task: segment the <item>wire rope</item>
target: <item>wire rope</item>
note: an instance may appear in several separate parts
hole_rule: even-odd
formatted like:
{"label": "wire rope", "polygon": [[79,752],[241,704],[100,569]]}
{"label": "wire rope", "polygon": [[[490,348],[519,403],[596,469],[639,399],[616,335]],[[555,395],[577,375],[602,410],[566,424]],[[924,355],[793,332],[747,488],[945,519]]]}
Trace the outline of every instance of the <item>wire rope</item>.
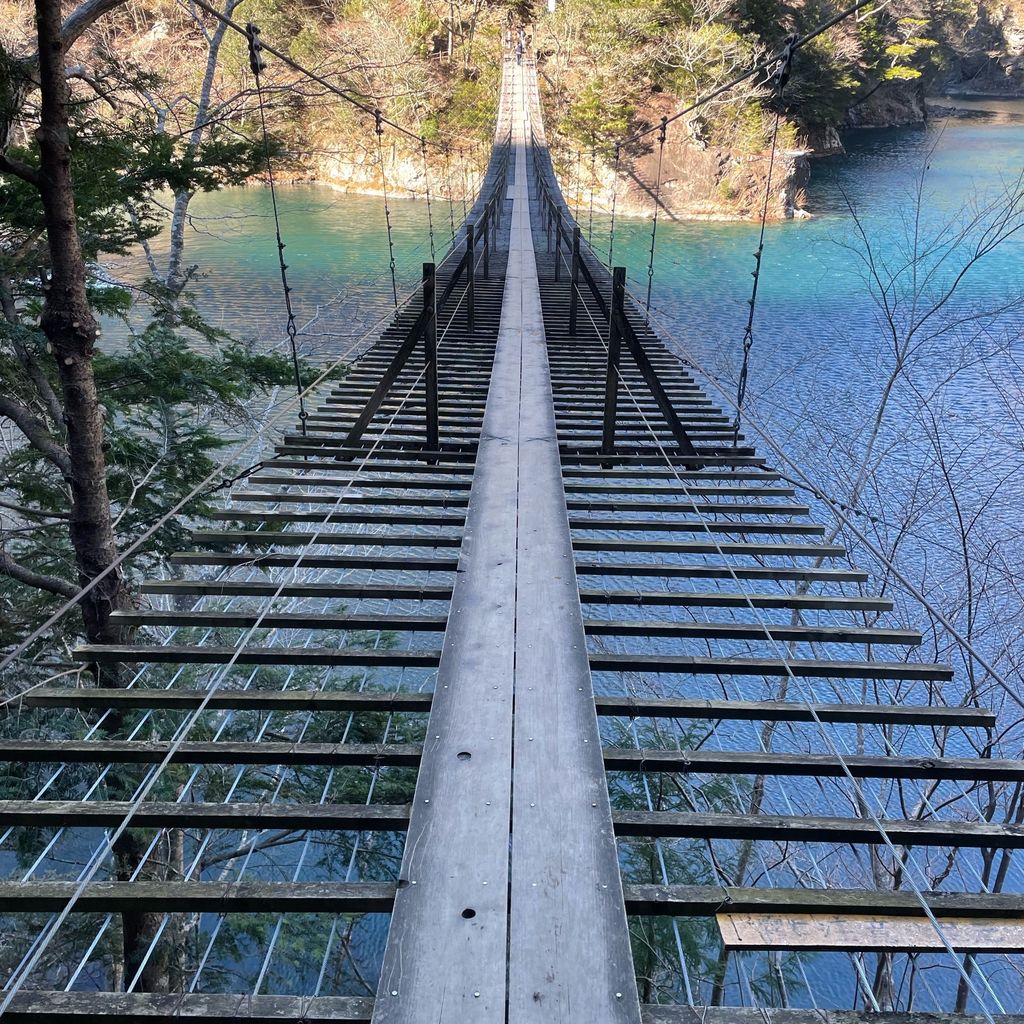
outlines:
{"label": "wire rope", "polygon": [[436,262],[435,238],[432,209],[432,200],[430,183],[428,153],[425,137],[421,137],[421,154],[424,171],[424,180],[428,227],[428,234],[431,262]]}
{"label": "wire rope", "polygon": [[389,256],[389,265],[395,310],[399,306],[392,225],[383,142],[384,129],[382,113],[378,108],[374,113],[379,165],[382,183],[383,205]]}
{"label": "wire rope", "polygon": [[267,123],[262,75],[267,66],[260,56],[263,46],[260,39],[260,29],[250,21],[245,28],[248,45],[249,63],[254,79],[267,172],[267,181],[270,194],[274,223],[277,253],[286,313],[286,330],[291,352],[294,377],[299,407],[298,415],[302,434],[306,435],[307,412],[305,406],[297,346],[297,324],[291,296],[292,290],[289,284],[285,254],[286,245],[282,238],[281,223]]}
{"label": "wire rope", "polygon": [[[733,448],[738,447],[743,405],[746,393],[751,352],[754,340],[753,333],[760,277],[765,241],[766,224],[772,191],[772,184],[782,109],[784,87],[789,76],[796,37],[792,35],[788,40],[775,75],[776,93],[776,108],[772,133],[767,174],[760,218],[758,244],[754,254],[754,269],[752,274],[751,295],[747,301],[748,309],[747,320],[742,339],[742,355],[737,387],[736,412],[733,431]],[[650,287],[648,287],[647,302],[647,312],[648,324],[650,317]],[[652,265],[653,269],[653,243],[652,239]]]}
{"label": "wire rope", "polygon": [[664,152],[667,136],[668,119],[663,116],[658,139],[658,153],[656,183],[653,199],[653,212],[649,259],[647,271],[647,293],[645,307],[645,324],[649,323],[650,318],[651,298],[653,285],[657,230],[661,201],[662,173]]}

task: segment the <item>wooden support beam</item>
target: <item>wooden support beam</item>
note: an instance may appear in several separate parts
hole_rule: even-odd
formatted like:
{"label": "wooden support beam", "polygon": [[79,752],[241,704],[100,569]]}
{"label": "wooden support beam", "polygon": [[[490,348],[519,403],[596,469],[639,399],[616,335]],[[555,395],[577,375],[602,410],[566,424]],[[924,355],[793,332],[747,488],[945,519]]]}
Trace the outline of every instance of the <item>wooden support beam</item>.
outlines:
{"label": "wooden support beam", "polygon": [[621,311],[624,299],[626,269],[618,266],[613,272],[612,285],[612,314],[610,318],[605,318],[609,324],[609,328],[601,450],[603,454],[610,456],[615,451],[615,439],[622,337],[621,332]]}
{"label": "wooden support beam", "polygon": [[435,265],[431,263],[424,263],[422,284],[423,306],[426,315],[423,326],[425,373],[425,396],[426,444],[428,448],[435,449],[439,448],[437,332],[436,328],[437,320]]}
{"label": "wooden support beam", "polygon": [[422,336],[424,326],[431,314],[427,309],[423,308],[413,323],[387,369],[370,395],[363,409],[343,441],[345,447],[350,448],[357,444],[385,398],[397,380]]}

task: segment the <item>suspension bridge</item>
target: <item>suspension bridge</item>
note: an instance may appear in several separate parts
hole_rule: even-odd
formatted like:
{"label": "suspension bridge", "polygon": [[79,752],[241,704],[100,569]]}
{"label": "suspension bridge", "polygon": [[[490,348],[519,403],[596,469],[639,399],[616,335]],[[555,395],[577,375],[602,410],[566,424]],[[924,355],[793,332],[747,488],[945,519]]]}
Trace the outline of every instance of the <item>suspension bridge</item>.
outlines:
{"label": "suspension bridge", "polygon": [[[0,800],[3,849],[40,834],[34,867],[0,884],[4,920],[32,923],[7,939],[18,951],[0,1003],[6,1019],[346,1021],[380,1024],[688,1024],[1024,1021],[1003,1006],[1002,967],[1024,949],[1020,895],[986,891],[975,855],[1024,847],[1024,826],[994,822],[973,801],[973,785],[1021,784],[1024,764],[973,754],[996,722],[988,709],[942,702],[951,667],[914,659],[921,633],[877,623],[892,607],[734,425],[627,293],[624,269],[607,268],[585,241],[560,191],[546,145],[534,63],[506,61],[493,152],[476,201],[450,249],[343,380],[329,390],[173,561],[177,575],[145,583],[141,607],[115,614],[132,642],[80,647],[77,659],[98,667],[97,686],[34,686],[14,707],[27,721],[56,723],[30,739],[0,741],[0,757],[21,768],[24,798]],[[930,955],[969,990],[969,1012],[880,1013],[876,972],[884,954]],[[680,976],[674,1005],[637,980],[635,921],[659,918]],[[379,920],[375,995],[346,993],[336,964],[362,920]],[[789,993],[823,953],[830,970],[847,972],[859,1010]],[[718,977],[691,978],[682,932],[699,918],[718,953]],[[942,888],[931,886],[933,850],[963,857]],[[864,851],[878,849],[899,879],[885,886]],[[120,978],[109,973],[114,933],[127,951]],[[55,798],[59,780],[80,779],[78,797]],[[286,947],[301,952],[284,973],[274,966]],[[638,858],[651,870],[643,883],[630,872]],[[935,753],[936,736],[967,736]]]}

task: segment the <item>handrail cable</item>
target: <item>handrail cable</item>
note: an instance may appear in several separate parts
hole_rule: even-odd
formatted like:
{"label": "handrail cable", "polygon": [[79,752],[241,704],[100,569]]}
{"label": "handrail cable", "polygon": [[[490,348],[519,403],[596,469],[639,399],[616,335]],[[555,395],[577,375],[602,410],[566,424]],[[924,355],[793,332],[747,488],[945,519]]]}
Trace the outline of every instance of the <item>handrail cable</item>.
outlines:
{"label": "handrail cable", "polygon": [[261,72],[267,68],[260,55],[264,47],[260,40],[260,29],[250,21],[245,27],[250,68],[253,73],[260,119],[260,126],[267,171],[267,179],[271,200],[276,240],[277,253],[286,313],[286,331],[290,346],[295,384],[299,406],[298,416],[302,435],[306,435],[308,414],[305,407],[297,347],[297,325],[287,273],[288,265],[285,260],[285,244],[282,239],[280,216],[267,123]]}

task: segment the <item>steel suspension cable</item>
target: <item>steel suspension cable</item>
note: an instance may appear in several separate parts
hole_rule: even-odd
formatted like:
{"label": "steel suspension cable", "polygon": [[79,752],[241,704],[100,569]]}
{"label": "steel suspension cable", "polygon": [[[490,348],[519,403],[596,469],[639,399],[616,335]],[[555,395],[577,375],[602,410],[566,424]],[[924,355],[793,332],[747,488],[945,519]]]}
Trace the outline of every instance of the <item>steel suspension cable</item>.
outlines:
{"label": "steel suspension cable", "polygon": [[[617,201],[618,195],[618,185],[621,156],[621,145],[616,143],[614,151],[613,178],[613,186],[609,233],[608,255],[609,267],[613,259]],[[613,305],[609,301],[609,311]]]}
{"label": "steel suspension cable", "polygon": [[[767,175],[761,211],[758,245],[753,255],[755,264],[752,276],[751,294],[748,300],[748,315],[742,341],[742,358],[737,387],[736,414],[733,430],[733,448],[738,447],[742,410],[747,388],[751,349],[753,345],[753,333],[760,276],[765,240],[766,223],[772,191],[772,183],[781,118],[784,87],[789,76],[796,37],[790,36],[775,76],[776,106],[771,142]],[[650,310],[650,289],[648,289],[647,303],[648,323]]]}
{"label": "steel suspension cable", "polygon": [[429,245],[432,263],[436,261],[435,239],[432,212],[432,202],[430,182],[427,143],[425,137],[421,137],[421,154],[424,171],[425,195],[427,212]]}
{"label": "steel suspension cable", "polygon": [[592,144],[590,170],[590,185],[588,217],[587,238],[588,244],[591,244],[593,229],[594,207],[596,179],[596,143],[592,137]]}
{"label": "steel suspension cable", "polygon": [[262,138],[267,170],[267,179],[271,200],[275,230],[277,253],[287,319],[286,328],[291,352],[295,384],[299,405],[299,419],[302,436],[306,436],[308,415],[305,406],[297,346],[297,323],[292,301],[285,257],[286,246],[282,239],[281,224],[267,123],[262,75],[267,66],[260,56],[263,46],[260,39],[260,29],[250,21],[245,28],[248,43],[249,63],[254,78]]}
{"label": "steel suspension cable", "polygon": [[467,197],[469,190],[465,154],[465,150],[460,148],[458,152],[462,178],[462,191],[463,221],[465,222],[468,218]]}
{"label": "steel suspension cable", "polygon": [[384,133],[382,112],[378,109],[374,113],[379,165],[381,176],[383,196],[383,202],[389,257],[389,264],[395,309],[398,309],[398,297],[392,226],[383,143],[383,137]]}
{"label": "steel suspension cable", "polygon": [[446,186],[448,205],[451,236],[451,246],[455,245],[456,232],[454,214],[454,201],[452,187],[452,176],[449,147],[445,146],[444,151]]}
{"label": "steel suspension cable", "polygon": [[647,272],[647,286],[645,324],[649,324],[650,318],[651,299],[654,275],[654,265],[658,222],[661,203],[661,191],[664,150],[667,137],[667,128],[668,122],[666,117],[662,117],[658,143],[657,180],[653,199],[654,203],[649,260]]}

